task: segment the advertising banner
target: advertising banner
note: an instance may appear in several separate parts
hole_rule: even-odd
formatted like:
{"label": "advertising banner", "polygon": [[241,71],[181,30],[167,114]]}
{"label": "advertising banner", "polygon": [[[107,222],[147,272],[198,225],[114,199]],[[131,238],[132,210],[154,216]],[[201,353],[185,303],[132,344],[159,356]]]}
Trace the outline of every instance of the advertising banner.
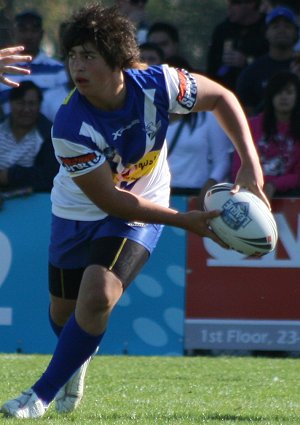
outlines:
{"label": "advertising banner", "polygon": [[[48,290],[48,247],[50,234],[51,210],[49,194],[36,194],[28,197],[13,199],[5,202],[0,214],[0,352],[51,353],[55,347],[56,341],[48,320],[49,297]],[[186,233],[179,229],[166,227],[156,249],[149,261],[122,297],[112,314],[108,331],[101,346],[100,354],[167,355],[183,355],[185,300],[185,267]],[[172,200],[174,208],[186,210],[186,200],[180,198]]]}
{"label": "advertising banner", "polygon": [[[282,198],[273,200],[272,205],[279,232],[279,241],[276,250],[261,258],[247,257],[234,251],[224,249],[209,239],[202,239],[192,234],[188,234],[186,311],[185,330],[185,350],[215,349],[300,351],[300,310],[299,306],[300,292],[300,199]],[[189,208],[193,208],[193,200],[191,198]]]}

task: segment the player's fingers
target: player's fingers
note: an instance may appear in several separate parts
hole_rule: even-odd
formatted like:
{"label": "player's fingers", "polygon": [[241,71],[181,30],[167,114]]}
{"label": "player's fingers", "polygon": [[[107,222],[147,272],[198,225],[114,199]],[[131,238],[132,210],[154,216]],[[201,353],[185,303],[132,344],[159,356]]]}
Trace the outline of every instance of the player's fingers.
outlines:
{"label": "player's fingers", "polygon": [[0,83],[2,83],[8,86],[13,87],[19,87],[19,83],[17,82],[15,82],[9,79],[2,74],[0,74]]}
{"label": "player's fingers", "polygon": [[221,211],[219,210],[211,210],[213,211],[208,211],[202,212],[202,214],[203,218],[209,221],[211,219],[218,217],[221,213]]}
{"label": "player's fingers", "polygon": [[258,195],[265,203],[268,207],[271,212],[271,205],[268,198],[267,197],[267,196],[263,190],[259,190],[259,194]]}
{"label": "player's fingers", "polygon": [[4,71],[5,73],[12,74],[30,74],[31,71],[29,69],[13,66],[5,66]]}
{"label": "player's fingers", "polygon": [[[30,62],[32,59],[33,58],[29,55],[11,55],[9,56],[8,56],[0,58],[2,67],[6,66],[9,67],[6,65],[12,64],[18,62]],[[7,70],[6,72],[8,72]]]}
{"label": "player's fingers", "polygon": [[230,193],[234,194],[238,192],[239,192],[240,188],[241,188],[240,185],[236,184],[234,184],[230,191]]}
{"label": "player's fingers", "polygon": [[0,50],[0,58],[9,55],[13,55],[21,52],[24,51],[24,46],[13,46],[15,47],[10,47],[3,49]]}

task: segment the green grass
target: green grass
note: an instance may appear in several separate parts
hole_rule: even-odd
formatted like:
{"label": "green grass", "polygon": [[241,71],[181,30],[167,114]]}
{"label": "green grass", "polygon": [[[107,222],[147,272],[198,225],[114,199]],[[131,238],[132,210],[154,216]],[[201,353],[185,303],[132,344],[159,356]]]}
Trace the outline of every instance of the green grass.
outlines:
{"label": "green grass", "polygon": [[[63,416],[58,415],[52,405],[43,418],[36,420],[25,420],[26,424],[43,423],[47,424],[104,425],[127,425],[131,424],[150,425],[224,424],[241,425],[251,424],[259,425],[300,424],[300,359],[280,359],[245,357],[145,357],[123,356],[97,356],[90,365],[87,376],[85,396],[79,408],[71,414]],[[49,360],[49,356],[31,355],[2,355],[0,357],[0,369],[1,387],[0,400],[1,404],[28,387],[37,379]],[[20,424],[20,420],[5,418],[0,415],[0,424]]]}

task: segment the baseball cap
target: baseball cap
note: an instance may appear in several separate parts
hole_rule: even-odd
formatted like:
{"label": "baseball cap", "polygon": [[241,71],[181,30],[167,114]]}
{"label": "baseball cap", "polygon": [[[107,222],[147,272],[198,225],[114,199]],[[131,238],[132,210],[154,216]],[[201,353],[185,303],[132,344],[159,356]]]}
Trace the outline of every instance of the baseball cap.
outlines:
{"label": "baseball cap", "polygon": [[43,20],[41,15],[36,11],[31,9],[26,9],[28,10],[23,10],[23,11],[15,15],[15,20],[16,24],[22,24],[27,18],[34,20],[34,25],[41,28],[42,26],[42,22]]}
{"label": "baseball cap", "polygon": [[297,27],[298,27],[299,24],[298,24],[296,16],[291,9],[281,6],[279,6],[274,8],[267,14],[266,19],[266,25],[268,25],[278,18],[283,18],[285,19]]}

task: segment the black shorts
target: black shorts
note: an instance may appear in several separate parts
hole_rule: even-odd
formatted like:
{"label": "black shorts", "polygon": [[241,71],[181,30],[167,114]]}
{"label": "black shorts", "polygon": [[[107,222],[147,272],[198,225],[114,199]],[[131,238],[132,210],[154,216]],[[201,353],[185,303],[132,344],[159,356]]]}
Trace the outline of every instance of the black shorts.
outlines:
{"label": "black shorts", "polygon": [[[149,251],[142,245],[132,240],[125,238],[109,236],[98,239],[91,242],[90,247],[89,260],[87,265],[95,264],[100,265],[112,271],[121,281],[125,290],[129,285],[149,258]],[[52,295],[60,298],[69,299],[76,299],[78,295],[80,285],[83,273],[86,267],[74,268],[59,268],[49,263],[49,290]]]}

